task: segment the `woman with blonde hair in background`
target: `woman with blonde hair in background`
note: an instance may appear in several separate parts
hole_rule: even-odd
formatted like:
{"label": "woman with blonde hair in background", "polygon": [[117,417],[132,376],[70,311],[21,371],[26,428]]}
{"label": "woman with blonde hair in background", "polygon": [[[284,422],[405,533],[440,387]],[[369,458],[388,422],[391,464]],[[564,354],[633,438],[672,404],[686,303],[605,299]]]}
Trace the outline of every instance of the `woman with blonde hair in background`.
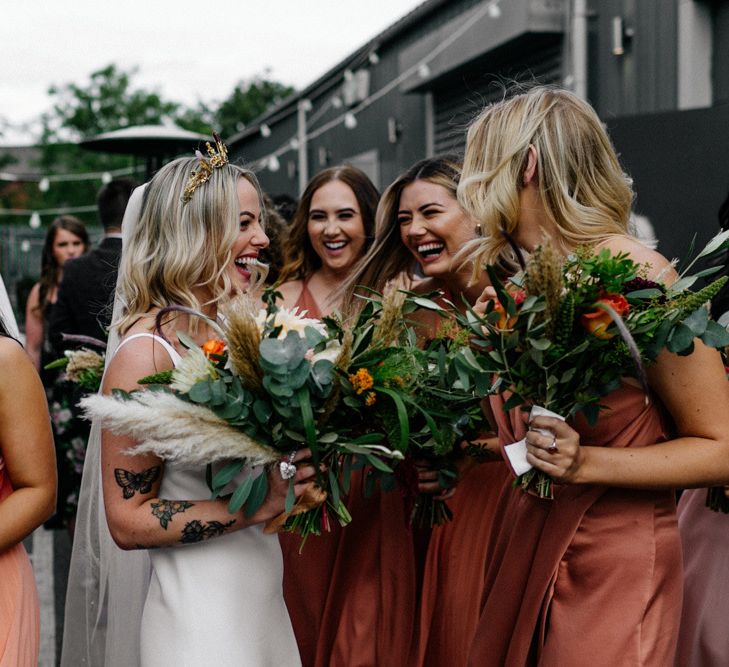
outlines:
{"label": "woman with blonde hair in background", "polygon": [[[378,208],[376,240],[356,274],[349,280],[347,292],[354,305],[358,286],[366,286],[381,291],[388,282],[403,276],[409,281],[413,279],[416,265],[424,278],[412,289],[421,294],[437,291],[441,295],[435,299],[446,309],[451,304],[463,312],[467,303],[476,301],[488,283],[485,273],[472,282],[473,267],[460,256],[462,248],[480,236],[480,228],[455,199],[462,166],[457,157],[448,155],[421,160],[397,178],[384,193]],[[453,513],[453,520],[432,529],[419,580],[421,588],[420,597],[419,628],[410,665],[464,665],[480,613],[484,558],[495,515],[493,511],[508,470],[497,455],[488,465],[477,465],[474,458],[462,456],[457,461],[459,479],[448,504]],[[416,323],[417,336],[425,342],[436,337],[444,320],[434,312],[420,309],[409,317]],[[438,472],[423,465],[419,468],[420,490],[446,500],[452,494],[438,486]]]}
{"label": "woman with blonde hair in background", "polygon": [[[98,454],[87,460],[82,492],[93,488],[85,477],[97,475],[100,465],[104,509],[108,531],[103,535],[98,599],[89,600],[90,614],[78,628],[77,593],[69,591],[63,665],[299,665],[298,651],[281,590],[282,562],[277,536],[263,533],[263,523],[283,511],[289,484],[275,468],[261,472],[269,475],[269,492],[261,507],[250,518],[244,512],[228,513],[228,500],[211,498],[205,469],[164,461],[155,455],[131,453],[136,441],[108,430],[101,430],[100,464]],[[175,310],[162,315],[158,326],[160,311],[167,306],[184,306],[215,320],[219,306],[237,292],[247,290],[259,265],[259,255],[269,242],[264,230],[262,195],[253,173],[229,164],[225,147],[218,140],[210,157],[182,158],[165,165],[147,186],[138,223],[134,215],[124,216],[124,242],[113,327],[122,338],[115,350],[112,342],[102,391],[139,389],[138,378],[171,369],[178,364],[184,349],[177,340],[177,331],[185,332],[199,344],[215,336],[204,319]],[[93,578],[83,570],[93,560],[81,543],[75,547],[72,577],[80,589]],[[295,476],[295,493],[298,498],[314,469],[302,464]],[[77,529],[77,538],[95,540],[93,520]],[[308,450],[300,450],[294,460],[299,461],[308,456]],[[89,449],[98,450],[93,431]],[[130,202],[130,207],[138,206],[137,191]],[[107,529],[102,516],[99,532]]]}
{"label": "woman with blonde hair in background", "polygon": [[[500,396],[491,398],[501,446],[526,437],[529,463],[556,481],[553,501],[505,487],[498,509],[504,515],[489,547],[482,615],[471,651],[470,664],[538,665],[672,665],[681,610],[682,570],[673,488],[722,484],[729,481],[729,388],[719,354],[695,340],[695,352],[685,357],[664,350],[647,370],[651,400],[635,382],[626,378],[620,388],[599,401],[604,406],[594,427],[579,416],[569,423],[541,416],[526,425],[519,409],[504,413]],[[504,231],[529,253],[547,237],[557,251],[566,255],[580,245],[627,254],[636,262],[646,266],[647,278],[671,283],[677,276],[669,261],[628,235],[628,220],[633,197],[630,179],[623,173],[607,134],[593,108],[573,94],[562,90],[539,87],[487,107],[470,126],[458,201],[485,229],[475,261],[490,264],[509,251]],[[669,429],[664,416],[670,416],[676,429]]]}
{"label": "woman with blonde hair in background", "polygon": [[4,322],[0,317],[0,362],[5,370],[0,376],[0,667],[34,667],[38,664],[39,644],[39,606],[36,586],[30,562],[22,542],[52,514],[56,496],[56,476],[53,444],[43,387],[29,358],[18,342],[9,337]]}

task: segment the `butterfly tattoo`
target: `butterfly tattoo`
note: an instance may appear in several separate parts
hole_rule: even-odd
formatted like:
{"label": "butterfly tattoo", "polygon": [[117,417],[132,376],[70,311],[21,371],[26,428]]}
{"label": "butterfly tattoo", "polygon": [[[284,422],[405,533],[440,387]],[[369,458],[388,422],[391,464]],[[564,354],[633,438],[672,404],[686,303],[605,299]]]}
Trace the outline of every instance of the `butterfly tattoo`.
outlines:
{"label": "butterfly tattoo", "polygon": [[141,494],[146,494],[151,491],[152,485],[160,476],[160,466],[156,466],[137,473],[118,468],[114,470],[115,478],[117,483],[123,490],[123,495],[124,499],[131,499],[137,491]]}

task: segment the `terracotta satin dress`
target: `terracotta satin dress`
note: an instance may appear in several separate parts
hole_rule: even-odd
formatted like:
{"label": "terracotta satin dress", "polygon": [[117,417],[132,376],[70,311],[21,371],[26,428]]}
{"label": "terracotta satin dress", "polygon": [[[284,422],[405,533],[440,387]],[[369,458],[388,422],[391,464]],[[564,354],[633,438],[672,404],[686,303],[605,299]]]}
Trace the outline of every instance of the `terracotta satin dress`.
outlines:
{"label": "terracotta satin dress", "polygon": [[[673,491],[634,490],[593,486],[556,486],[553,501],[505,488],[497,510],[504,514],[489,546],[482,613],[471,650],[470,664],[479,667],[494,665],[556,667],[645,665],[665,667],[673,663],[682,603],[682,565]],[[608,406],[593,429],[579,419],[575,426],[584,444],[614,447],[639,447],[666,440],[661,415],[654,401],[646,406],[642,390],[626,385],[601,401]],[[502,446],[524,436],[522,417],[516,410],[506,415],[496,400],[494,406]]]}
{"label": "terracotta satin dress", "polygon": [[490,462],[474,466],[460,479],[456,493],[448,502],[454,516],[452,522],[433,528],[428,549],[423,580],[417,658],[414,664],[429,667],[460,667],[466,665],[472,640],[478,624],[484,587],[485,568],[488,561],[488,547],[493,527],[498,524],[497,511],[499,497],[509,473],[506,465],[501,462]]}
{"label": "terracotta satin dress", "polygon": [[[335,523],[331,532],[309,537],[300,556],[300,536],[282,533],[280,539],[284,561],[284,594],[304,667],[366,667],[409,664],[416,618],[416,581],[413,539],[408,527],[403,498],[398,492],[383,493],[375,492],[369,499],[363,496],[363,475],[355,471],[352,475],[350,493],[346,502],[352,516],[352,523],[345,530]],[[322,317],[319,308],[305,284],[295,305],[312,317]]]}
{"label": "terracotta satin dress", "polygon": [[712,511],[705,506],[706,489],[693,489],[683,492],[678,507],[678,519],[684,554],[684,600],[676,663],[677,667],[718,667],[729,663],[729,515]]}
{"label": "terracotta satin dress", "polygon": [[[22,544],[18,544],[0,553],[0,667],[36,667],[38,658],[39,646],[39,609],[36,585],[29,558]],[[12,489],[4,467],[4,461],[0,456],[0,504],[10,495]]]}

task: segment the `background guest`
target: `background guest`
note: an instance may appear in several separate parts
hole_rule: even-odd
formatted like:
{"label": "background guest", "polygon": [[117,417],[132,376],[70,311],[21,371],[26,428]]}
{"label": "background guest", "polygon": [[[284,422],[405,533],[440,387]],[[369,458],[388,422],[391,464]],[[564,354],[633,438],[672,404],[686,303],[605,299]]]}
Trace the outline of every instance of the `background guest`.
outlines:
{"label": "background guest", "polygon": [[272,199],[266,194],[264,194],[264,204],[266,211],[266,233],[270,240],[270,244],[261,253],[261,259],[268,267],[268,272],[266,278],[266,282],[272,285],[277,283],[283,264],[283,250],[287,239],[288,231],[288,222],[282,217]]}
{"label": "background guest", "polygon": [[49,385],[56,373],[48,374],[42,370],[43,366],[55,357],[49,343],[49,324],[58,301],[58,290],[64,274],[65,265],[68,260],[79,257],[88,249],[89,241],[88,234],[82,222],[75,217],[65,215],[57,218],[52,222],[45,236],[42,253],[40,281],[33,286],[26,303],[26,349],[32,360],[34,365],[44,379],[44,384]]}
{"label": "background guest", "polygon": [[50,320],[50,339],[59,356],[70,345],[62,343],[62,333],[80,335],[106,340],[111,314],[111,296],[115,286],[121,250],[121,223],[128,200],[137,183],[129,179],[117,179],[102,187],[97,197],[99,219],[104,229],[104,236],[99,245],[84,256],[66,267],[58,292],[58,299]]}

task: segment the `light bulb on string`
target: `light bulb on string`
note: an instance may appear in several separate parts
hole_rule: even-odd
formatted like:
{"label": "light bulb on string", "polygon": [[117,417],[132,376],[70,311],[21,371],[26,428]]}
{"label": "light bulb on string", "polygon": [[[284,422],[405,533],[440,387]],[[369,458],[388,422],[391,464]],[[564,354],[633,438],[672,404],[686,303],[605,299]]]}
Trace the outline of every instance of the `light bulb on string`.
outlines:
{"label": "light bulb on string", "polygon": [[260,125],[260,133],[262,137],[267,138],[271,136],[271,131],[270,127],[266,124],[265,123]]}
{"label": "light bulb on string", "polygon": [[489,5],[488,12],[488,16],[493,19],[501,18],[502,12],[498,2],[493,2]]}
{"label": "light bulb on string", "polygon": [[418,67],[418,75],[424,79],[429,77],[431,73],[430,68],[427,63],[421,63]]}
{"label": "light bulb on string", "polygon": [[274,172],[279,171],[280,167],[280,163],[278,157],[275,155],[271,155],[268,160],[267,166],[269,171]]}
{"label": "light bulb on string", "polygon": [[345,81],[350,81],[354,78],[353,72],[349,69],[345,69],[343,75]]}
{"label": "light bulb on string", "polygon": [[103,172],[101,176],[101,182],[105,185],[111,182],[112,181],[112,177],[111,173],[107,172]]}
{"label": "light bulb on string", "polygon": [[21,252],[26,253],[30,252],[31,246],[30,240],[28,239],[24,239],[21,241],[20,248]]}
{"label": "light bulb on string", "polygon": [[29,226],[33,229],[38,229],[41,225],[41,219],[39,213],[36,211],[34,211],[31,216],[29,222]]}
{"label": "light bulb on string", "polygon": [[368,59],[370,64],[374,65],[378,64],[380,60],[379,56],[376,51],[371,51],[368,57]]}
{"label": "light bulb on string", "polygon": [[304,99],[300,101],[301,107],[307,113],[311,111],[313,107],[312,102],[308,99]]}
{"label": "light bulb on string", "polygon": [[296,138],[292,138],[289,145],[290,145],[291,150],[295,151],[299,149],[300,145],[299,140]]}
{"label": "light bulb on string", "polygon": [[331,104],[333,108],[337,109],[341,108],[343,104],[342,99],[338,96],[334,95],[331,99]]}
{"label": "light bulb on string", "polygon": [[344,124],[346,128],[351,130],[356,128],[358,123],[357,119],[354,113],[349,112],[345,114],[344,120]]}
{"label": "light bulb on string", "polygon": [[46,192],[48,191],[50,186],[50,182],[48,178],[44,177],[39,181],[38,185],[38,189],[42,192]]}

